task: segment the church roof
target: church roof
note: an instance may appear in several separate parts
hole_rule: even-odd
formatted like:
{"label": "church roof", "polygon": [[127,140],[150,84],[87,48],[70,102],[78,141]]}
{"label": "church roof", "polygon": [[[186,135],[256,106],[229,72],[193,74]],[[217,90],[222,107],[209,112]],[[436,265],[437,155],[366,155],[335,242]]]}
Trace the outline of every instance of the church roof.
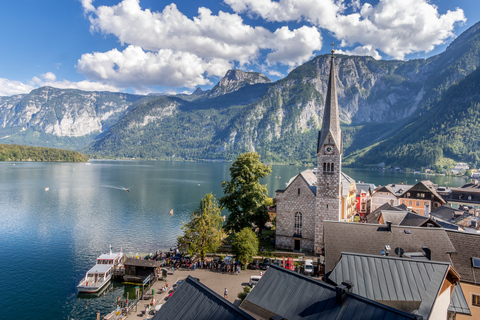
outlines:
{"label": "church roof", "polygon": [[337,100],[336,85],[335,64],[333,54],[331,60],[330,72],[328,86],[326,96],[325,106],[321,131],[319,133],[319,138],[317,148],[317,153],[320,151],[329,133],[330,133],[337,147],[340,151],[340,155],[342,152],[342,136],[340,126],[338,105]]}

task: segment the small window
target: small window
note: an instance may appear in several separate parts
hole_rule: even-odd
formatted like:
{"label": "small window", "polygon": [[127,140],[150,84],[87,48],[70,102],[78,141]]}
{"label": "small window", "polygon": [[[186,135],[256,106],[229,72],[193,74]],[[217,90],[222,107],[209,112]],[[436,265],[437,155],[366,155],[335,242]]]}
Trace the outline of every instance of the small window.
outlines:
{"label": "small window", "polygon": [[412,201],[409,201],[409,206],[412,206]]}
{"label": "small window", "polygon": [[480,295],[478,295],[472,294],[472,305],[475,306],[480,307]]}
{"label": "small window", "polygon": [[472,266],[475,268],[480,268],[480,258],[476,257],[472,257]]}
{"label": "small window", "polygon": [[418,201],[416,201],[416,207],[419,207],[420,206],[420,202]]}
{"label": "small window", "polygon": [[301,191],[300,187],[299,189],[298,187],[298,195],[300,195]]}
{"label": "small window", "polygon": [[405,204],[405,200],[402,200],[402,204]]}
{"label": "small window", "polygon": [[333,173],[334,169],[334,163],[332,163],[331,166],[331,170]]}

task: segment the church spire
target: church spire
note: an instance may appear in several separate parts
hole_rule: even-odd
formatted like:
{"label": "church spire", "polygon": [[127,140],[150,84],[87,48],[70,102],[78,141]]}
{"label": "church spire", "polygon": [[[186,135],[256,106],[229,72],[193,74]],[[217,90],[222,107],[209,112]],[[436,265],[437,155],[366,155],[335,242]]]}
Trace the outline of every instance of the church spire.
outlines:
{"label": "church spire", "polygon": [[334,48],[333,48],[334,44],[332,42],[332,50],[331,63],[329,79],[327,91],[326,96],[325,106],[321,131],[319,132],[319,136],[317,152],[321,151],[329,132],[334,140],[329,143],[335,144],[342,154],[342,137],[340,127],[339,115],[336,90],[335,78]]}

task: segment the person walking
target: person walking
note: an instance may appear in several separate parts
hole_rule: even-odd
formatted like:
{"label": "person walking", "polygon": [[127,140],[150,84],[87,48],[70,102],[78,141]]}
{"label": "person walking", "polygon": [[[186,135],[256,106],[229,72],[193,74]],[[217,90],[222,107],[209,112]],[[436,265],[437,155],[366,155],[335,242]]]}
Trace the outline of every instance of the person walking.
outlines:
{"label": "person walking", "polygon": [[225,288],[224,293],[224,298],[227,299],[228,297],[228,293],[227,288]]}

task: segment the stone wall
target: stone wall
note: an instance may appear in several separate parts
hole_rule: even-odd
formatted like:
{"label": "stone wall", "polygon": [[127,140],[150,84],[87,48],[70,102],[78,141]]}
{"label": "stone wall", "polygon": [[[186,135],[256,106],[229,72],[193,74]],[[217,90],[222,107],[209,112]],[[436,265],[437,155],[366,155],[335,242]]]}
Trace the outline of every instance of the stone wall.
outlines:
{"label": "stone wall", "polygon": [[[315,236],[315,223],[314,219],[315,207],[315,194],[302,176],[298,175],[286,189],[282,192],[277,192],[276,196],[277,206],[276,248],[294,250],[294,239],[301,239],[301,246],[302,250],[313,251],[313,244]],[[295,213],[302,212],[302,232],[301,237],[294,238],[295,230]]]}

